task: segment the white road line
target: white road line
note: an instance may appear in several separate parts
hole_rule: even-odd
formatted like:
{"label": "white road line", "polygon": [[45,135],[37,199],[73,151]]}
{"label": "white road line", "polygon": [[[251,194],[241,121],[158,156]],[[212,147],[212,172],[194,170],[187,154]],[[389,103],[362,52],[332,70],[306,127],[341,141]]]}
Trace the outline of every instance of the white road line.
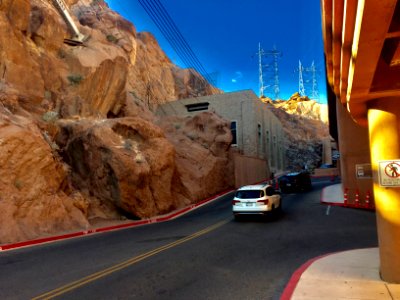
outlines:
{"label": "white road line", "polygon": [[330,209],[331,207],[329,204],[326,211],[326,212],[327,217],[330,213]]}

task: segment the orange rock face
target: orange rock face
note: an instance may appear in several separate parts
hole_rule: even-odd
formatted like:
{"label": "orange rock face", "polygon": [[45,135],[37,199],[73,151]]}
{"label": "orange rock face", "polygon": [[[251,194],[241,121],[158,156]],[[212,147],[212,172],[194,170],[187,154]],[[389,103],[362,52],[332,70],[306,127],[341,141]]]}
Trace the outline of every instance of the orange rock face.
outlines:
{"label": "orange rock face", "polygon": [[176,99],[221,92],[209,84],[196,72],[174,66],[150,33],[137,33],[133,25],[108,8],[104,1],[74,0],[66,1],[76,25],[85,38],[84,45],[74,47],[64,43],[64,39],[73,37],[69,28],[51,1],[37,0],[2,0],[0,6],[0,244],[30,239],[45,235],[91,227],[95,219],[120,220],[119,211],[129,217],[145,218],[157,215],[205,198],[232,185],[231,168],[229,161],[230,130],[226,122],[213,114],[177,121],[182,126],[178,129],[166,121],[157,121],[152,111],[157,104]]}
{"label": "orange rock face", "polygon": [[87,195],[112,203],[130,214],[140,218],[150,217],[158,214],[167,212],[178,206],[177,199],[173,197],[172,188],[176,176],[175,171],[175,150],[165,137],[161,129],[151,123],[138,118],[125,118],[119,119],[105,120],[101,122],[87,120],[62,122],[62,133],[57,141],[65,151],[64,156],[66,162],[71,166],[73,174],[72,178],[74,187],[82,191]]}
{"label": "orange rock face", "polygon": [[299,93],[295,93],[288,101],[268,101],[272,105],[271,109],[280,120],[284,129],[286,138],[285,145],[288,169],[296,170],[302,168],[306,165],[310,168],[321,166],[322,148],[322,141],[330,137],[329,132],[329,128],[327,122],[327,107],[305,97],[300,97]]}
{"label": "orange rock face", "polygon": [[234,186],[234,178],[233,163],[229,156],[229,152],[232,136],[230,130],[230,124],[213,113],[205,112],[190,118],[185,118],[169,117],[160,121],[161,127],[165,128],[166,136],[176,148],[176,162],[178,174],[184,188],[182,193],[190,199],[197,200],[204,199],[218,192]]}
{"label": "orange rock face", "polygon": [[[143,218],[161,214],[208,197],[233,185],[232,167],[228,158],[228,151],[231,140],[231,134],[227,123],[214,114],[205,113],[188,120],[164,120],[161,127],[155,125],[140,118],[130,117],[100,121],[87,120],[73,121],[60,121],[61,129],[56,142],[64,149],[64,160],[71,166],[73,185],[86,195],[111,203],[125,211],[128,215]],[[161,129],[165,128],[166,133]]]}
{"label": "orange rock face", "polygon": [[51,147],[45,140],[38,127],[25,117],[18,117],[3,109],[0,109],[0,208],[1,215],[0,220],[0,242],[12,242],[71,229],[85,227],[89,225],[88,221],[85,215],[88,204],[78,193],[67,195],[63,190],[67,185],[67,166],[62,163],[54,157]]}

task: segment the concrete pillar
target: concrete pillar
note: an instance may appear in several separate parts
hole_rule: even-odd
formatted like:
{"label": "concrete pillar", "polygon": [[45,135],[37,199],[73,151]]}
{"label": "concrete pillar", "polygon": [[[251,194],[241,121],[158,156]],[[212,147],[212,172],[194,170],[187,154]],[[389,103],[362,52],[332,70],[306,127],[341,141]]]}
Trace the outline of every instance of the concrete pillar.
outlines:
{"label": "concrete pillar", "polygon": [[[340,168],[342,185],[344,189],[348,188],[349,203],[354,204],[357,189],[359,192],[360,201],[364,201],[366,193],[373,190],[372,178],[358,178],[356,175],[356,164],[366,164],[370,163],[370,154],[369,135],[368,128],[357,125],[344,107],[337,98],[337,116],[340,159]],[[373,202],[373,197],[369,200]]]}
{"label": "concrete pillar", "polygon": [[374,174],[374,190],[376,210],[380,257],[380,268],[382,280],[393,283],[400,283],[400,187],[383,187],[379,185],[378,172],[379,165],[378,162],[382,160],[400,160],[400,154],[399,136],[400,132],[400,107],[398,104],[399,99],[393,101],[387,100],[375,100],[369,107],[368,113],[369,133],[372,167]]}

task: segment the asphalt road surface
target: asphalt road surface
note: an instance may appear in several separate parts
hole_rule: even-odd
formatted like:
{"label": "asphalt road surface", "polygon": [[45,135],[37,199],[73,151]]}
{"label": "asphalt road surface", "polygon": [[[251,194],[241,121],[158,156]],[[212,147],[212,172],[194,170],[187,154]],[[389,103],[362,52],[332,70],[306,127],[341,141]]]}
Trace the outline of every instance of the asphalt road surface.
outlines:
{"label": "asphalt road surface", "polygon": [[99,234],[0,253],[0,299],[200,299],[278,299],[294,271],[309,259],[325,254],[344,250],[377,246],[376,226],[374,212],[338,207],[330,207],[319,204],[321,189],[329,182],[315,182],[312,192],[283,195],[283,213],[280,217],[271,216],[267,219],[247,218],[240,222],[234,221],[231,210],[231,194],[172,221]]}

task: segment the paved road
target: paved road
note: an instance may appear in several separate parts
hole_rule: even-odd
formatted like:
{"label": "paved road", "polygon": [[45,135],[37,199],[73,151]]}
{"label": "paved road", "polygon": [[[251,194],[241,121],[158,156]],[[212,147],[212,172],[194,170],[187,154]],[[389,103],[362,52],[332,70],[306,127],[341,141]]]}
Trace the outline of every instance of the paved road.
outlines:
{"label": "paved road", "polygon": [[230,205],[231,195],[172,221],[106,233],[13,251],[0,253],[0,299],[44,299],[48,298],[69,299],[278,299],[293,272],[308,259],[324,254],[343,250],[377,246],[377,242],[374,213],[367,211],[323,206],[319,202],[321,188],[328,183],[317,182],[310,193],[284,195],[284,213],[280,218],[251,219],[236,223],[233,219]]}

